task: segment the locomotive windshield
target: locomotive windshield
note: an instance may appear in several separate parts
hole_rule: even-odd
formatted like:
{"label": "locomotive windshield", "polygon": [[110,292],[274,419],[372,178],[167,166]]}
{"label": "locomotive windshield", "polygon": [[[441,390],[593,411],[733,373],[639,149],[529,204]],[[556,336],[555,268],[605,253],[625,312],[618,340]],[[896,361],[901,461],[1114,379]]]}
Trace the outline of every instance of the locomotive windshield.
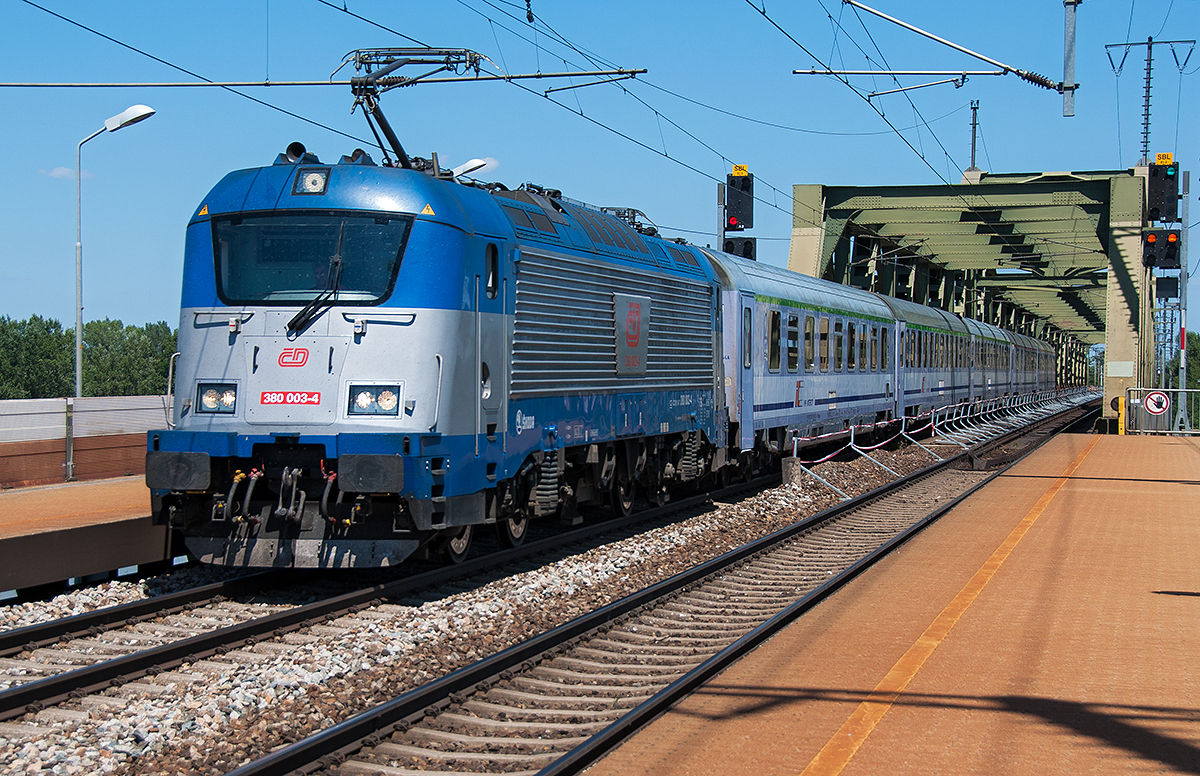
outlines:
{"label": "locomotive windshield", "polygon": [[336,304],[377,304],[388,297],[393,288],[413,218],[381,214],[292,213],[284,214],[239,215],[213,219],[213,230],[218,294],[226,304],[291,304],[311,301],[329,289],[331,257],[339,253],[341,270],[332,302]]}

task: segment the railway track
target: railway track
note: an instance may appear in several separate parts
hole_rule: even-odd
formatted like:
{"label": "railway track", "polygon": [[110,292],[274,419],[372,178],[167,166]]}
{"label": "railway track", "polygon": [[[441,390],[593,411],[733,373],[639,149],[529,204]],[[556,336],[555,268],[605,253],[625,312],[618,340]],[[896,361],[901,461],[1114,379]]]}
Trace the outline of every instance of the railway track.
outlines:
{"label": "railway track", "polygon": [[[432,682],[232,771],[237,776],[327,771],[343,774],[489,773],[560,774],[577,773],[638,728],[952,508],[1003,469],[986,472],[989,455],[1007,459],[1030,452],[1048,437],[1047,422],[1062,428],[1084,419],[1090,410],[1078,407],[1025,419],[1025,427],[992,436],[986,443],[796,524]],[[1027,434],[1036,442],[1020,443]]]}
{"label": "railway track", "polygon": [[258,657],[252,650],[259,641],[274,639],[296,646],[306,642],[300,631],[393,600],[410,597],[453,583],[474,584],[527,567],[535,567],[568,547],[607,541],[655,524],[671,522],[718,497],[727,498],[777,482],[778,474],[637,513],[531,541],[518,548],[488,554],[452,567],[439,568],[333,595],[313,593],[319,600],[300,605],[253,602],[277,586],[295,587],[298,577],[285,571],[269,571],[0,633],[0,683],[10,684],[0,691],[0,721],[39,712],[68,699],[83,699],[85,707],[112,703],[86,697],[114,686],[129,694],[157,694],[171,681],[190,681],[172,669],[221,655],[227,660],[253,663]]}

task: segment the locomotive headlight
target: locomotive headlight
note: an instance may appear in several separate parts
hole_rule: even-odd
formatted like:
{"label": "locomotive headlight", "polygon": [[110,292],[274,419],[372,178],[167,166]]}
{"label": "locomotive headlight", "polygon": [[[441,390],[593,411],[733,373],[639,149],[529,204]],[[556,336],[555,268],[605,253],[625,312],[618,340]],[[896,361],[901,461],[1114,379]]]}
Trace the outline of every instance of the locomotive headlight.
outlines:
{"label": "locomotive headlight", "polygon": [[396,393],[391,390],[384,389],[377,396],[377,403],[380,409],[386,412],[394,412],[398,403],[398,397]]}
{"label": "locomotive headlight", "polygon": [[198,387],[198,398],[196,406],[198,412],[209,413],[231,414],[235,412],[237,400],[237,389],[235,384],[224,384],[200,383]]}
{"label": "locomotive headlight", "polygon": [[326,193],[329,179],[329,168],[302,168],[297,171],[292,190],[293,195],[321,195]]}
{"label": "locomotive headlight", "polygon": [[400,402],[401,385],[351,385],[349,393],[350,398],[348,410],[348,414],[354,416],[371,415],[375,416],[384,415],[397,415]]}

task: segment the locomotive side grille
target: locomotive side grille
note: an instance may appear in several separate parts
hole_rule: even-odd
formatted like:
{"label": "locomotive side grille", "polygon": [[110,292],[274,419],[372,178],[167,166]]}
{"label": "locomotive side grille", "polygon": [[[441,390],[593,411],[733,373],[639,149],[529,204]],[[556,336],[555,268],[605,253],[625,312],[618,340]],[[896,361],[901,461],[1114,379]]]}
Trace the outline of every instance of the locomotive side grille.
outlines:
{"label": "locomotive side grille", "polygon": [[[665,277],[636,269],[562,257],[553,258],[525,253],[520,260],[517,276],[511,392],[516,399],[565,394],[633,390],[712,390],[714,382],[712,286],[678,277]],[[617,358],[614,292],[651,297],[645,375],[616,375]]]}

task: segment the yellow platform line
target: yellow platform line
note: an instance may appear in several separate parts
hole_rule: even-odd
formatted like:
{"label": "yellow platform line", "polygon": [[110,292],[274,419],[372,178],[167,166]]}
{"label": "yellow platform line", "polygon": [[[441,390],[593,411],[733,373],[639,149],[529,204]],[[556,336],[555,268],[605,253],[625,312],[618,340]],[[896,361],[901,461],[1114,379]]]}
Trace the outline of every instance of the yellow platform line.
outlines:
{"label": "yellow platform line", "polygon": [[997,549],[892,668],[804,769],[801,776],[834,776],[841,773],[883,717],[999,569],[1014,549],[1099,441],[1099,436],[1095,436],[1049,488]]}

